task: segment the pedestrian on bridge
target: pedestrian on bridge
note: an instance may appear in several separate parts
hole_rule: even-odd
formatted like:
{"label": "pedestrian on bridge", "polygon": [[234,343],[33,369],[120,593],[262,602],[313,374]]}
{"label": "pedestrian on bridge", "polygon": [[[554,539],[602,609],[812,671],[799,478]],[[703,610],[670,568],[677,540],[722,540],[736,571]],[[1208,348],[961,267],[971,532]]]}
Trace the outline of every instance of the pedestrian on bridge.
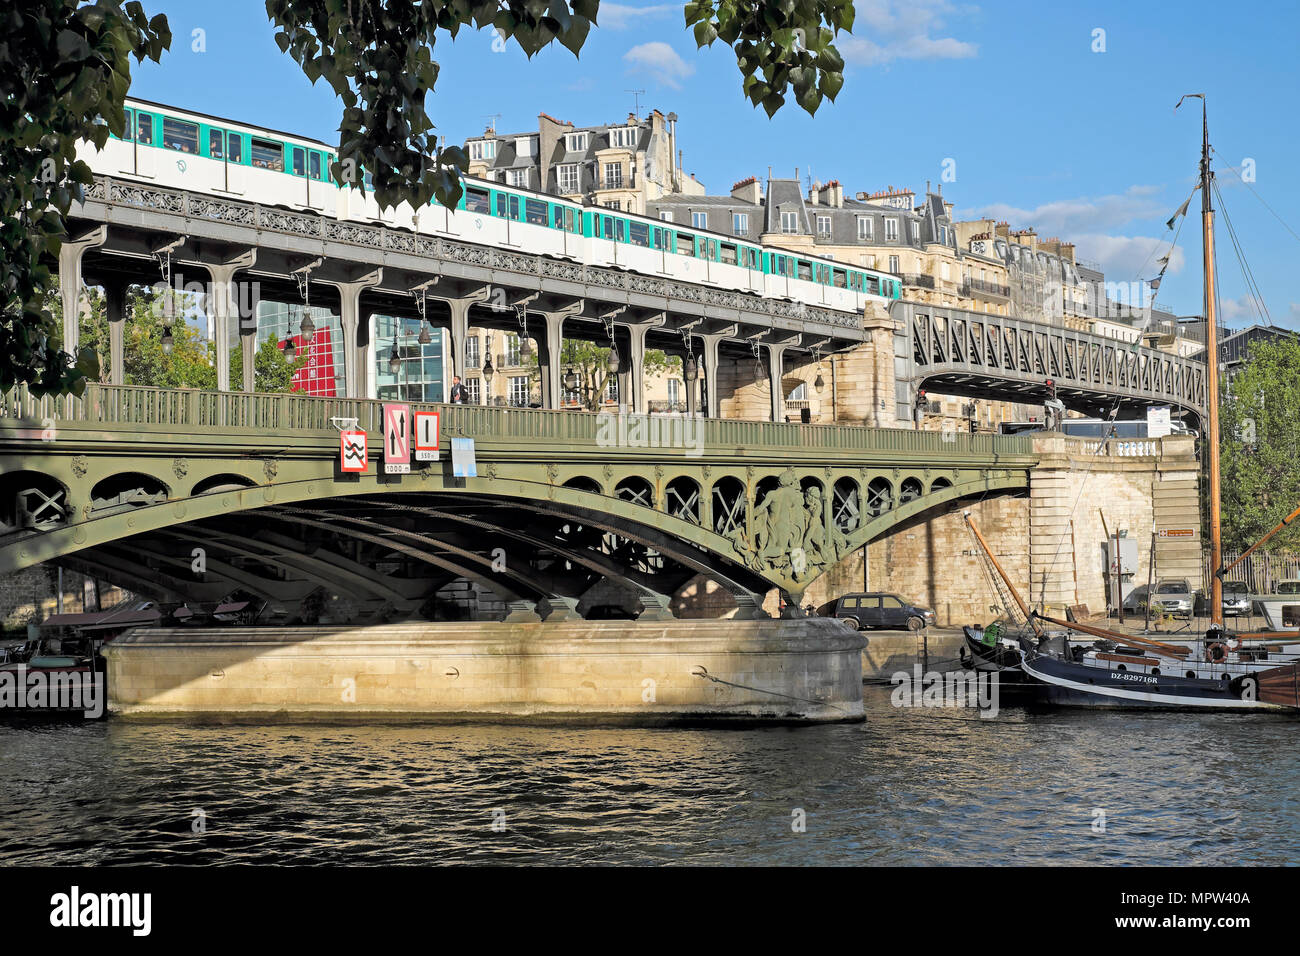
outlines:
{"label": "pedestrian on bridge", "polygon": [[464,404],[468,402],[469,395],[466,386],[462,383],[459,375],[454,375],[452,385],[449,396],[449,402],[455,404]]}

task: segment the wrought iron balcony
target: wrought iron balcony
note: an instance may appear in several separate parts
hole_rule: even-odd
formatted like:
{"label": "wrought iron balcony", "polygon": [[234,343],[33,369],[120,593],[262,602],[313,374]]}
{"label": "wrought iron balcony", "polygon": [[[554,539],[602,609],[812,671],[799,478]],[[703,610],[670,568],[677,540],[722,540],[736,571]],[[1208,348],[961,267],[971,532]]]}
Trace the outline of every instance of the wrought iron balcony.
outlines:
{"label": "wrought iron balcony", "polygon": [[977,297],[1003,299],[1009,299],[1009,286],[973,279],[968,279],[963,281],[961,288],[961,295],[968,297]]}

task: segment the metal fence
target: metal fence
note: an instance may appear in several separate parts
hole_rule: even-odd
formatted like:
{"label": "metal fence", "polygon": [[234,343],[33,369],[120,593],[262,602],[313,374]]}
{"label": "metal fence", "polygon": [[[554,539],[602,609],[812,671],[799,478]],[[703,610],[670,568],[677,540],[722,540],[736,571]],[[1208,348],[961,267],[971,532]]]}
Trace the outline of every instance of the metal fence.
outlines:
{"label": "metal fence", "polygon": [[[1241,581],[1245,583],[1249,592],[1253,594],[1271,594],[1282,581],[1300,581],[1300,553],[1260,551],[1249,556],[1225,576],[1225,581]],[[1204,551],[1202,560],[1203,586],[1208,590],[1211,574],[1209,551]],[[1223,562],[1225,566],[1238,558],[1240,552],[1225,552]]]}

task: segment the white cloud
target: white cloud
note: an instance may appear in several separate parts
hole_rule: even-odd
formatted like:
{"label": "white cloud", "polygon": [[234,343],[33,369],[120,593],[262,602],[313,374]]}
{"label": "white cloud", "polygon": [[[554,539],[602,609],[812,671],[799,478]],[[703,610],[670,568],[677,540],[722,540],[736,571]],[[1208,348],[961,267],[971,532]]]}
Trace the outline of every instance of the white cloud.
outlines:
{"label": "white cloud", "polygon": [[[1142,236],[1126,236],[1097,233],[1082,233],[1061,237],[1075,242],[1077,257],[1099,263],[1108,281],[1128,282],[1154,278],[1159,271],[1158,258],[1170,251],[1168,239]],[[1187,261],[1182,247],[1172,249],[1167,275],[1175,275],[1181,272]]]}
{"label": "white cloud", "polygon": [[1013,228],[1035,227],[1040,236],[1060,235],[1063,239],[1082,232],[1099,232],[1117,228],[1133,221],[1166,218],[1172,211],[1165,202],[1153,198],[1161,187],[1134,185],[1121,194],[1055,200],[1030,209],[1003,203],[995,203],[972,210],[974,218],[992,218],[1010,223]]}
{"label": "white cloud", "polygon": [[645,73],[664,86],[676,90],[681,88],[681,83],[695,72],[695,67],[683,60],[667,43],[656,41],[638,45],[630,49],[623,57],[631,66],[628,72],[636,72],[640,75]]}
{"label": "white cloud", "polygon": [[959,9],[947,0],[860,0],[856,3],[855,36],[841,35],[835,43],[849,63],[872,66],[887,64],[895,60],[910,59],[922,60],[971,58],[977,55],[978,48],[975,44],[948,36],[936,36],[944,27],[944,19],[948,14],[973,12],[974,8]]}
{"label": "white cloud", "polygon": [[676,13],[680,16],[683,8],[680,4],[669,4],[638,7],[621,4],[603,3],[599,8],[597,22],[601,30],[620,30],[635,26],[646,20]]}
{"label": "white cloud", "polygon": [[[1264,310],[1259,304],[1259,300],[1253,295],[1247,294],[1235,299],[1223,299],[1220,303],[1222,320],[1231,323],[1248,323],[1264,321]],[[1291,310],[1295,311],[1297,307],[1293,305]]]}

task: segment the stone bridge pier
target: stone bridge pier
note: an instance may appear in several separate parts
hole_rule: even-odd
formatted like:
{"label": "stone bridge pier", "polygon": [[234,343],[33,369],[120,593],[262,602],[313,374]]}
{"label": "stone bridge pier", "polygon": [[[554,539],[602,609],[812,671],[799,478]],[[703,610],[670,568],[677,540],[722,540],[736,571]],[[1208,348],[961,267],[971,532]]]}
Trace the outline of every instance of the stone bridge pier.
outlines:
{"label": "stone bridge pier", "polygon": [[[1113,443],[1101,454],[1096,442],[1055,434],[1036,437],[1032,447],[1039,460],[1030,473],[1029,492],[977,499],[958,507],[931,510],[893,528],[846,557],[809,588],[804,600],[818,605],[848,591],[891,591],[910,601],[934,608],[940,625],[955,626],[988,620],[996,597],[979,548],[963,522],[962,511],[969,511],[1000,562],[1030,604],[1060,614],[1070,605],[1085,604],[1091,613],[1103,613],[1108,606],[1106,539],[1120,531],[1137,543],[1137,565],[1124,568],[1125,587],[1147,585],[1154,537],[1155,578],[1186,579],[1194,589],[1203,586],[1198,461],[1193,437],[1183,436]],[[1163,536],[1158,532],[1189,532]]]}

